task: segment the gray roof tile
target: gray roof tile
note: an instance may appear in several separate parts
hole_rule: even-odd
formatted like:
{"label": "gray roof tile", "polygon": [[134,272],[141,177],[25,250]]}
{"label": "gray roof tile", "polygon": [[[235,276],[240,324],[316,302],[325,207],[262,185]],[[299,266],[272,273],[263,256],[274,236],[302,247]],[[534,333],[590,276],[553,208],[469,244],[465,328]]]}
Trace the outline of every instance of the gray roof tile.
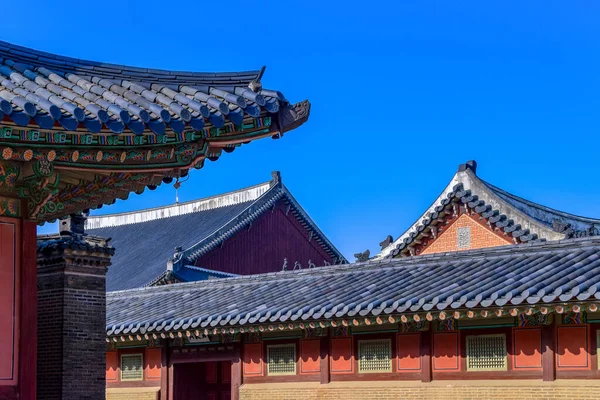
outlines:
{"label": "gray roof tile", "polygon": [[274,323],[286,320],[305,321],[334,317],[369,316],[407,312],[420,312],[508,305],[524,305],[600,298],[597,287],[600,283],[600,238],[585,238],[549,242],[524,244],[461,252],[375,261],[363,263],[258,275],[254,275],[109,293],[107,299],[107,331],[109,335],[166,331],[186,321],[192,321],[191,328],[204,328],[238,326],[256,323]]}

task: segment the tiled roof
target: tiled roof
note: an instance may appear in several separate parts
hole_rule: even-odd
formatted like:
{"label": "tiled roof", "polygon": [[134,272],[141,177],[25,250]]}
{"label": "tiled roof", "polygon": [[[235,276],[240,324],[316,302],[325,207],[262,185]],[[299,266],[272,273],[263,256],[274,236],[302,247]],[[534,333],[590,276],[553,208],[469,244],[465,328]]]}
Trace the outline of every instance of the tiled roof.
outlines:
{"label": "tiled roof", "polygon": [[462,207],[471,214],[476,214],[492,228],[496,228],[510,239],[517,243],[539,240],[558,240],[571,237],[594,236],[600,234],[600,219],[581,217],[549,208],[518,197],[487,183],[477,176],[477,163],[473,160],[459,166],[458,170],[441,194],[417,221],[395,240],[382,242],[383,249],[374,259],[402,255],[413,255],[413,247],[415,243],[435,236],[435,229],[438,219],[442,219],[445,215],[456,216],[457,211],[456,207]]}
{"label": "tiled roof", "polygon": [[552,242],[534,243],[416,257],[371,261],[363,263],[222,279],[139,289],[109,293],[107,299],[107,335],[116,335],[159,332],[218,327],[223,328],[262,324],[302,322],[341,318],[381,316],[408,313],[440,312],[440,310],[471,309],[486,307],[523,306],[582,301],[600,300],[600,238],[580,238]]}
{"label": "tiled roof", "polygon": [[[315,233],[314,238],[333,258],[346,262],[341,253],[334,247],[279,180],[279,174],[274,172],[274,180],[263,184],[213,197],[193,201],[177,205],[128,213],[91,217],[87,221],[86,231],[98,236],[113,238],[111,243],[117,249],[107,276],[107,290],[110,291],[136,288],[151,284],[160,279],[167,270],[167,264],[171,265],[170,269],[178,274],[178,268],[192,265],[201,256],[216,247],[267,211],[282,198],[290,204],[292,213],[300,220],[301,224]],[[186,274],[181,277],[191,278],[193,274]]]}
{"label": "tiled roof", "polygon": [[60,56],[23,47],[0,41],[0,121],[5,116],[16,125],[25,126],[33,124],[45,129],[57,128],[72,131],[80,129],[94,133],[102,131],[117,133],[151,133],[162,135],[168,129],[180,134],[186,129],[201,131],[207,123],[219,129],[228,121],[240,126],[245,118],[256,118],[262,115],[277,113],[281,107],[289,103],[279,91],[263,89],[260,82],[264,70],[227,73],[202,73],[160,70],[101,63]]}

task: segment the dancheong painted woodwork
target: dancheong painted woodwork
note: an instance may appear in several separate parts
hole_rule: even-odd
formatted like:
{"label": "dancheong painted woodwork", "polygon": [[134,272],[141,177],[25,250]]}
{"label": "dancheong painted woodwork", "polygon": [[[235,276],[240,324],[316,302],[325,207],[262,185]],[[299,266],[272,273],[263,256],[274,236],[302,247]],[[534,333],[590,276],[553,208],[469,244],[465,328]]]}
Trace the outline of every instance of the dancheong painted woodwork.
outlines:
{"label": "dancheong painted woodwork", "polygon": [[308,119],[310,108],[308,100],[291,105],[280,91],[264,89],[261,82],[264,70],[228,73],[201,73],[157,70],[93,62],[59,56],[0,42],[0,215],[21,216],[40,223],[126,198],[130,192],[141,193],[147,188],[153,189],[164,182],[169,183],[187,175],[191,168],[201,169],[206,159],[214,161],[223,154],[253,140],[265,137],[279,138],[286,132],[299,126]]}
{"label": "dancheong painted woodwork", "polygon": [[[85,235],[80,231],[40,238],[39,261],[58,254],[68,255],[63,267],[53,261],[44,267],[60,269],[41,276],[57,289],[41,288],[40,331],[57,335],[69,322],[61,317],[47,317],[54,311],[63,312],[74,320],[81,317],[81,334],[69,331],[52,343],[72,340],[85,342],[86,354],[69,357],[56,356],[52,346],[42,343],[39,385],[36,390],[36,355],[37,338],[36,225],[73,215],[95,209],[164,183],[177,182],[192,170],[202,168],[206,160],[215,161],[222,155],[254,140],[269,137],[276,139],[307,121],[311,110],[309,101],[291,104],[280,91],[263,88],[261,81],[265,70],[227,73],[204,73],[158,70],[101,63],[60,56],[0,42],[0,235],[2,239],[0,271],[4,294],[0,300],[0,314],[13,324],[3,324],[0,334],[0,399],[35,399],[37,390],[39,398],[60,398],[51,391],[69,387],[73,398],[105,398],[102,382],[103,354],[88,350],[104,343],[99,333],[104,327],[105,264],[98,263],[99,271],[93,283],[89,273],[70,273],[85,266],[80,263],[88,256],[93,264],[109,258],[114,253],[106,239]],[[77,294],[67,300],[56,293],[63,290],[73,296],[73,286],[79,286],[95,299],[86,311],[67,309],[77,303]],[[86,357],[95,358],[85,368],[85,377],[70,379],[85,363]],[[58,306],[47,303],[55,295]],[[61,371],[65,383],[53,375]]]}

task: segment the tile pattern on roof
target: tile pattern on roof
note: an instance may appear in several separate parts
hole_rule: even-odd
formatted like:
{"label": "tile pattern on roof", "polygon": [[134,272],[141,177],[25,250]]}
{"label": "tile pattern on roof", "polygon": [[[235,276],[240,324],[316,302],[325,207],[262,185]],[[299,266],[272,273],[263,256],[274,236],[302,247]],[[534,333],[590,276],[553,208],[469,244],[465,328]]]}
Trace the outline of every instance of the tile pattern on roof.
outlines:
{"label": "tile pattern on roof", "polygon": [[395,249],[390,252],[386,257],[395,257],[399,255],[417,255],[415,245],[421,243],[422,238],[437,238],[437,233],[439,229],[438,224],[444,222],[445,218],[450,218],[457,217],[461,212],[458,208],[463,207],[465,212],[478,214],[481,218],[486,220],[487,224],[491,230],[497,229],[506,234],[516,243],[523,243],[538,240],[538,235],[522,227],[504,214],[502,214],[470,191],[465,189],[462,183],[454,186],[452,190],[418,226],[405,237],[401,243],[397,244]]}
{"label": "tile pattern on roof", "polygon": [[348,262],[328,239],[282,183],[278,172],[273,172],[273,180],[263,184],[213,197],[187,202],[178,209],[171,206],[129,213],[93,217],[88,219],[86,229],[94,235],[113,238],[111,243],[118,249],[112,260],[112,266],[107,275],[107,290],[112,291],[136,288],[152,284],[161,278],[169,267],[175,273],[180,268],[193,265],[198,258],[215,248],[261,216],[282,199],[288,203],[291,212],[305,229],[312,233],[312,240],[316,241],[331,257],[341,263]]}
{"label": "tile pattern on roof", "polygon": [[0,121],[5,117],[18,126],[36,125],[43,129],[57,129],[72,131],[83,129],[92,133],[105,132],[162,135],[168,130],[180,133],[187,129],[201,132],[206,124],[221,129],[228,121],[239,126],[246,118],[257,118],[262,115],[275,114],[288,102],[279,91],[263,89],[260,82],[264,70],[235,73],[200,73],[156,70],[93,62],[64,57],[18,46],[0,41]]}
{"label": "tile pattern on roof", "polygon": [[109,293],[107,300],[107,335],[137,334],[217,327],[223,328],[275,323],[289,323],[328,320],[339,318],[377,317],[402,313],[421,313],[489,307],[522,306],[592,300],[600,300],[600,237],[539,243],[533,243],[437,255],[382,260],[350,265],[231,278]]}
{"label": "tile pattern on roof", "polygon": [[473,160],[459,166],[458,170],[439,196],[425,212],[402,234],[393,241],[385,240],[381,242],[381,251],[373,258],[380,259],[389,255],[406,241],[412,241],[414,237],[424,226],[429,224],[430,216],[455,190],[456,185],[462,184],[465,190],[470,190],[471,194],[500,214],[505,216],[507,221],[513,221],[514,226],[521,226],[520,232],[527,230],[532,234],[536,234],[539,239],[556,240],[573,237],[595,236],[600,233],[600,219],[581,217],[548,208],[513,195],[498,188],[484,181],[477,176],[477,163]]}

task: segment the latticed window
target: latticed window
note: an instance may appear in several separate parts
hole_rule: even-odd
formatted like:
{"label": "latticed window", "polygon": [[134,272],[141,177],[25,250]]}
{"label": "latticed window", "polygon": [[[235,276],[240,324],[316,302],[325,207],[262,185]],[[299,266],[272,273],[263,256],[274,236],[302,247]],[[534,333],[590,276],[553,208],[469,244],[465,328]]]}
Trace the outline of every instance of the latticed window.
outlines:
{"label": "latticed window", "polygon": [[267,346],[267,367],[268,375],[296,375],[296,344],[285,344],[283,345],[273,345]]}
{"label": "latticed window", "polygon": [[143,361],[142,354],[125,354],[121,356],[121,380],[126,381],[143,380]]}
{"label": "latticed window", "polygon": [[466,341],[467,363],[467,371],[492,371],[507,370],[507,361],[506,338],[505,334],[496,334],[494,335],[479,335],[467,336]]}
{"label": "latticed window", "polygon": [[359,373],[392,372],[392,360],[391,339],[384,339],[382,340],[362,340],[358,342],[358,349]]}

